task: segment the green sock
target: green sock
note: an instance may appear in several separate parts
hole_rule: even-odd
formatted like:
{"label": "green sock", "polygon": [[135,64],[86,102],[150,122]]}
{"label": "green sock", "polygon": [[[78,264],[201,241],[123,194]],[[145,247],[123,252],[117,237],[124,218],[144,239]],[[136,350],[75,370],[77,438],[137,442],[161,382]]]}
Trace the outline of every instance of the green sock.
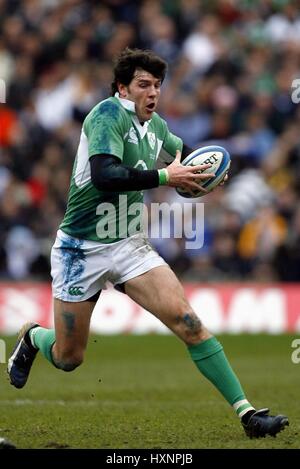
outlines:
{"label": "green sock", "polygon": [[215,386],[234,409],[237,414],[240,418],[247,412],[253,408],[246,398],[240,383],[237,377],[231,367],[227,359],[222,346],[215,337],[212,337],[198,344],[189,346],[188,349],[194,362],[202,374]]}
{"label": "green sock", "polygon": [[41,352],[49,362],[55,366],[52,355],[51,351],[53,346],[55,342],[55,329],[48,329],[40,327],[35,327],[29,331],[29,335],[33,346],[41,351]]}

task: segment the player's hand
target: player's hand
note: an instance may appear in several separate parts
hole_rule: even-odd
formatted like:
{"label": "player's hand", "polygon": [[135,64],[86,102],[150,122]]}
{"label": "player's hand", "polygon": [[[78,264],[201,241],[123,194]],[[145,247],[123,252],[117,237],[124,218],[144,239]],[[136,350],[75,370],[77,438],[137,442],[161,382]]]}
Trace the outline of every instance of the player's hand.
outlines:
{"label": "player's hand", "polygon": [[214,173],[210,174],[203,174],[202,172],[206,169],[211,167],[211,164],[206,164],[194,166],[183,166],[180,161],[181,157],[181,153],[178,149],[176,152],[176,156],[173,162],[166,168],[168,172],[169,178],[167,185],[173,187],[180,187],[189,192],[192,193],[192,191],[201,191],[206,194],[208,192],[200,185],[201,181],[204,181],[216,175]]}

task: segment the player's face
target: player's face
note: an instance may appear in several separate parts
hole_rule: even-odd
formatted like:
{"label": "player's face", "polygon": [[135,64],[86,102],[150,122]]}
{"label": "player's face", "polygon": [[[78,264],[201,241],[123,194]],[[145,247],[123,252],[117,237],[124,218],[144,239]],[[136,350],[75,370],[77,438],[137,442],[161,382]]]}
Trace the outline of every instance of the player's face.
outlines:
{"label": "player's face", "polygon": [[141,123],[152,118],[152,113],[156,110],[160,94],[161,80],[155,77],[149,72],[142,70],[136,70],[132,80],[128,86],[120,85],[119,88],[120,97],[133,101],[135,103],[136,113]]}

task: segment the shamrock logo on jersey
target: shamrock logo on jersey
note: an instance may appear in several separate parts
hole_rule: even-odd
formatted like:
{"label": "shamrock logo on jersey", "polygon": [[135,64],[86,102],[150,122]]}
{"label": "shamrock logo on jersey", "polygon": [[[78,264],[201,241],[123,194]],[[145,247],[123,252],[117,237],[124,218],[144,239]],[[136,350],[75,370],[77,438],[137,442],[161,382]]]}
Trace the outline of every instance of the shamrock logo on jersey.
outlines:
{"label": "shamrock logo on jersey", "polygon": [[148,141],[152,149],[153,150],[155,146],[156,140],[155,134],[153,132],[149,132],[147,133]]}

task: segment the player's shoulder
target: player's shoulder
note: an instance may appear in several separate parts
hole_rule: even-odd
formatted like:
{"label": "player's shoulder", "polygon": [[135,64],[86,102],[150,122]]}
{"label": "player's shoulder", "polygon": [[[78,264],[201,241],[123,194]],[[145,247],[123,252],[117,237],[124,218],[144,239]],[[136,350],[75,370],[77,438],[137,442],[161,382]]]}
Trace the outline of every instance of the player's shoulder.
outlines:
{"label": "player's shoulder", "polygon": [[91,110],[86,117],[84,121],[84,129],[88,129],[90,125],[92,126],[102,123],[105,121],[111,125],[113,125],[113,122],[117,122],[116,123],[122,119],[122,107],[119,102],[115,97],[110,97],[95,105]]}
{"label": "player's shoulder", "polygon": [[116,97],[112,96],[104,100],[99,103],[99,109],[101,113],[105,113],[113,115],[118,115],[122,111],[123,107],[120,102]]}
{"label": "player's shoulder", "polygon": [[119,114],[121,110],[121,106],[118,100],[114,97],[110,97],[100,102],[93,107],[89,113],[86,118],[88,120],[99,114],[103,115],[104,114],[108,115],[111,117],[117,117]]}

